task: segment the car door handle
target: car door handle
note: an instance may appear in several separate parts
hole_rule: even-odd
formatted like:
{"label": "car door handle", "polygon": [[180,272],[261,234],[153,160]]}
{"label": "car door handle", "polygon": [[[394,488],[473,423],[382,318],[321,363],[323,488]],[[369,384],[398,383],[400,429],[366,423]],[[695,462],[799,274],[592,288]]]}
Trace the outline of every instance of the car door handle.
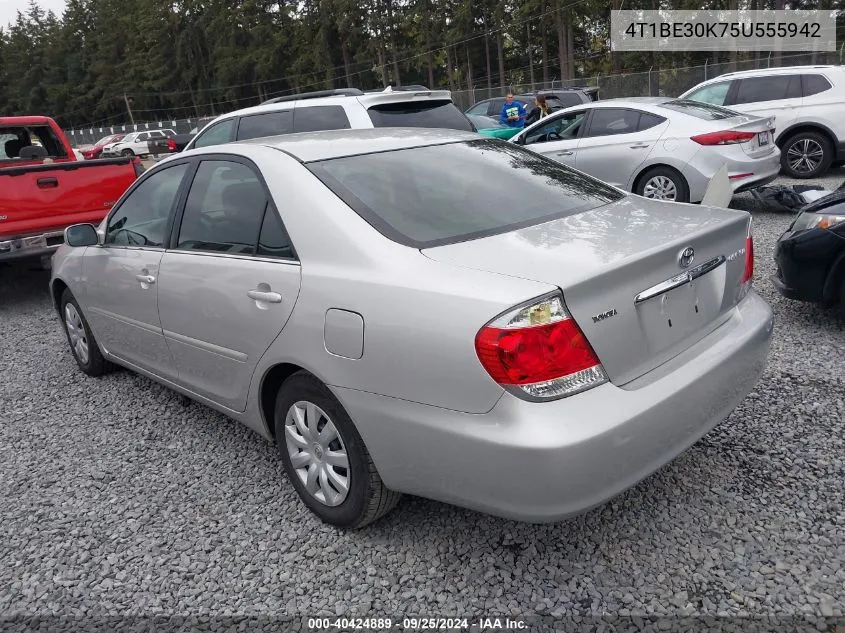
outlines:
{"label": "car door handle", "polygon": [[156,279],[154,276],[150,275],[139,274],[134,278],[138,281],[144,284],[154,284]]}
{"label": "car door handle", "polygon": [[573,154],[575,152],[567,150],[566,150],[564,151],[560,151],[555,153],[555,155],[560,156],[568,156]]}
{"label": "car door handle", "polygon": [[40,178],[36,180],[38,188],[54,188],[58,187],[58,179],[53,177],[46,178]]}
{"label": "car door handle", "polygon": [[275,292],[258,290],[254,289],[247,292],[247,296],[251,299],[258,301],[269,303],[282,303],[282,295]]}
{"label": "car door handle", "polygon": [[630,148],[635,149],[646,148],[650,146],[650,144],[648,143],[636,143],[638,144],[631,145]]}

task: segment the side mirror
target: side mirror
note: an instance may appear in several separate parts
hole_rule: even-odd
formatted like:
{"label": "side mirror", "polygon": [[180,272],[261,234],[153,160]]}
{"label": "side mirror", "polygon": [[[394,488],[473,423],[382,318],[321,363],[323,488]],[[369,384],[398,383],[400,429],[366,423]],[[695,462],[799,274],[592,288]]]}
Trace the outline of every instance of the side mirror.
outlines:
{"label": "side mirror", "polygon": [[64,234],[66,244],[72,247],[79,247],[94,246],[100,244],[100,239],[98,233],[94,225],[85,223],[87,224],[77,224],[66,228]]}

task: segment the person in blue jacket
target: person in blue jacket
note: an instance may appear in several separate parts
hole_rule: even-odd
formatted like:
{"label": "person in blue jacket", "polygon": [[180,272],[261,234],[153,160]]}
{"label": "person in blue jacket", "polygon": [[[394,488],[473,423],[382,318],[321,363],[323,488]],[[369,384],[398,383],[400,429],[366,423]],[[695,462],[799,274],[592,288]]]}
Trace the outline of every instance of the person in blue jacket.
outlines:
{"label": "person in blue jacket", "polygon": [[524,105],[518,101],[514,101],[513,94],[508,91],[499,119],[500,123],[508,126],[512,128],[519,128],[524,127],[526,115]]}

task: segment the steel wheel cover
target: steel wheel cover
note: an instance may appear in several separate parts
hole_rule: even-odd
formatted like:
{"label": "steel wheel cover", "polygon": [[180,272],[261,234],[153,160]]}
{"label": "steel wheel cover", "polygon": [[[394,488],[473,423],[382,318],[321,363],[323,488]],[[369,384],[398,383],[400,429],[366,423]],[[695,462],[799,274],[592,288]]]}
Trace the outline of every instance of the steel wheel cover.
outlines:
{"label": "steel wheel cover", "polygon": [[334,424],[327,414],[319,406],[307,401],[298,401],[289,408],[285,420],[285,442],[290,460],[296,475],[304,486],[307,493],[322,504],[333,507],[343,503],[349,493],[350,470],[346,448]]}
{"label": "steel wheel cover", "polygon": [[676,185],[669,177],[663,176],[656,176],[651,178],[645,183],[643,191],[643,196],[649,198],[672,201],[676,200],[678,194]]}
{"label": "steel wheel cover", "polygon": [[65,324],[73,353],[82,364],[87,364],[89,359],[89,348],[86,334],[81,317],[74,305],[69,302],[65,307]]}

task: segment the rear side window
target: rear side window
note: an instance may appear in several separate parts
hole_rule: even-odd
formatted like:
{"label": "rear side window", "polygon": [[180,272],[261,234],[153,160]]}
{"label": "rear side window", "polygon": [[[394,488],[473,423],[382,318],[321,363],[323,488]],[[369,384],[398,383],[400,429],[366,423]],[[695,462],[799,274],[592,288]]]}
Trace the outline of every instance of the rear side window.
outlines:
{"label": "rear side window", "polygon": [[350,125],[348,118],[342,106],[300,106],[295,109],[293,128],[294,132],[306,132],[326,130],[349,129]]}
{"label": "rear side window", "polygon": [[242,140],[288,134],[293,131],[293,110],[285,110],[255,115],[245,116],[240,119],[237,135],[237,140]]}
{"label": "rear side window", "polygon": [[254,254],[268,201],[263,187],[256,174],[248,167],[240,163],[218,160],[200,162],[186,202],[177,243],[178,249],[249,254]]}
{"label": "rear side window", "polygon": [[231,140],[235,121],[234,119],[227,119],[213,125],[194,140],[193,147],[197,148],[217,145],[227,143]]}
{"label": "rear side window", "polygon": [[774,76],[745,78],[740,80],[735,98],[732,103],[743,104],[779,100],[801,96],[801,84],[799,75],[776,75]]}
{"label": "rear side window", "polygon": [[828,90],[832,87],[828,80],[821,75],[814,74],[802,75],[803,93],[803,97],[811,96]]}
{"label": "rear side window", "polygon": [[370,107],[368,113],[375,128],[388,127],[413,127],[454,129],[466,131],[474,131],[470,122],[467,118],[451,101],[433,100],[391,103]]}
{"label": "rear side window", "polygon": [[[388,238],[405,245],[422,248],[463,241],[526,227],[594,208],[623,197],[621,192],[599,181],[516,145],[490,139],[430,146],[327,160],[308,164],[309,169],[366,221]],[[483,187],[466,187],[467,182],[485,183]]]}
{"label": "rear side window", "polygon": [[592,114],[587,132],[585,136],[590,137],[614,135],[631,133],[637,131],[639,116],[639,111],[614,108],[597,108],[592,110]]}
{"label": "rear side window", "polygon": [[667,120],[663,117],[645,112],[641,112],[640,115],[638,127],[638,131],[646,130],[661,124]]}
{"label": "rear side window", "polygon": [[558,93],[547,97],[553,107],[559,107],[564,108],[582,104],[584,102],[577,93],[571,92],[573,93]]}

